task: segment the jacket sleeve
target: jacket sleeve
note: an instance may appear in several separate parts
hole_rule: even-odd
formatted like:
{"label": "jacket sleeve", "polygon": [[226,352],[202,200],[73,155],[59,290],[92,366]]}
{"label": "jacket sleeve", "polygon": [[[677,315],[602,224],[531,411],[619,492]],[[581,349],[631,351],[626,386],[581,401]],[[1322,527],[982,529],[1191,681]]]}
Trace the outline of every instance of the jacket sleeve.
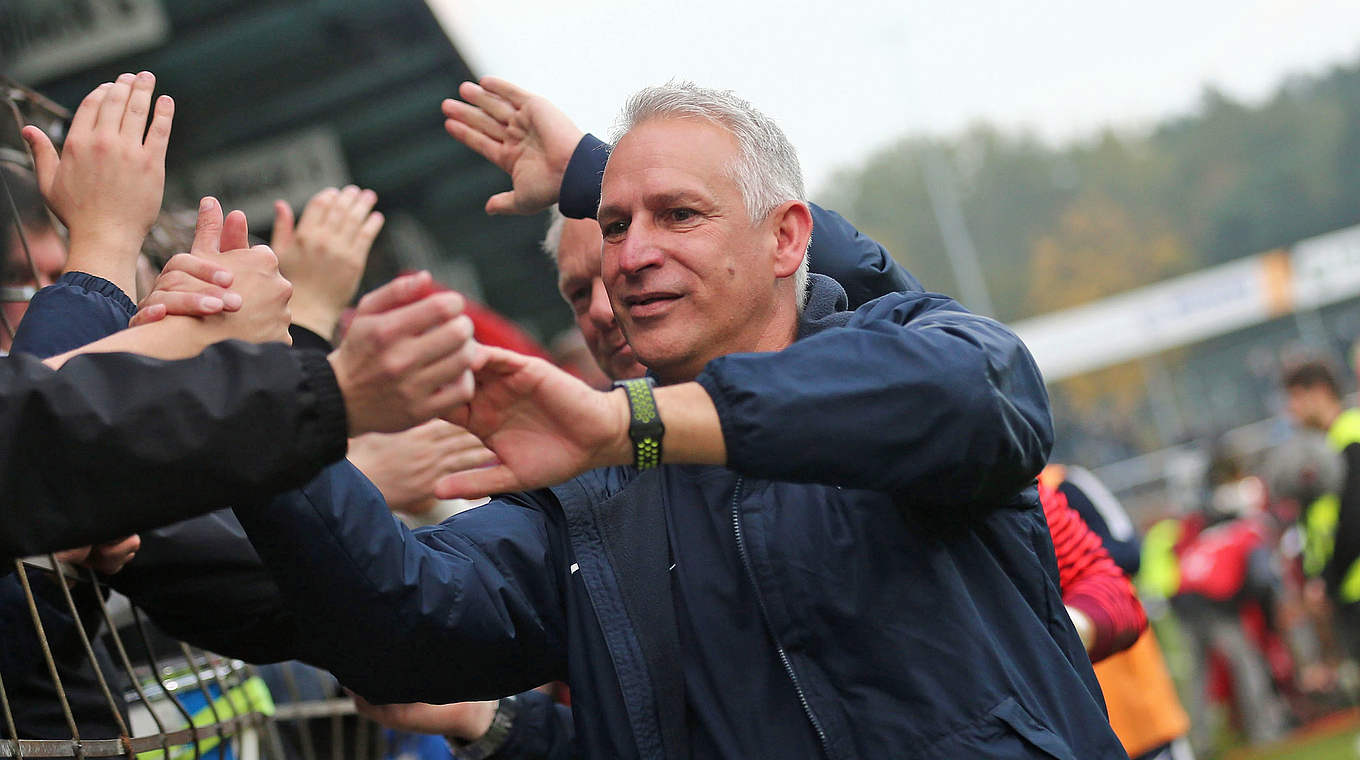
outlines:
{"label": "jacket sleeve", "polygon": [[776,353],[729,355],[712,360],[697,379],[711,397],[720,419],[730,467],[742,473],[769,479],[826,484],[891,492],[907,504],[945,515],[961,507],[994,508],[1012,500],[1041,470],[1054,440],[1047,396],[1038,368],[1017,335],[996,321],[969,313],[951,299],[937,294],[904,293],[888,295],[857,310],[845,327],[826,329]]}
{"label": "jacket sleeve", "polygon": [[582,756],[576,744],[571,708],[555,702],[550,695],[532,690],[516,695],[518,712],[505,742],[497,752],[490,756],[490,760],[571,760]]}
{"label": "jacket sleeve", "polygon": [[102,578],[107,585],[127,596],[168,634],[202,648],[257,664],[296,658],[300,640],[297,619],[231,510],[222,510],[141,534],[141,545],[135,558],[118,573]]}
{"label": "jacket sleeve", "polygon": [[[899,291],[923,291],[921,283],[895,261],[884,247],[858,230],[839,214],[809,203],[813,219],[813,232],[808,254],[810,271],[836,279],[846,291],[852,310],[880,296]],[[602,177],[610,152],[610,145],[587,133],[578,144],[564,174],[559,193],[559,209],[569,218],[594,218],[598,210]]]}
{"label": "jacket sleeve", "polygon": [[549,493],[501,498],[461,513],[436,526],[409,531],[390,512],[376,487],[344,460],[332,466],[303,488],[278,495],[267,503],[237,508],[237,515],[308,634],[301,645],[300,658],[335,674],[347,687],[376,702],[426,701],[439,703],[496,698],[565,677],[565,616],[563,594],[567,540],[559,511],[546,510]]}
{"label": "jacket sleeve", "polygon": [[1069,505],[1063,493],[1040,487],[1040,495],[1052,539],[1059,571],[1061,592],[1065,604],[1081,611],[1092,621],[1095,634],[1089,654],[1093,663],[1131,646],[1146,628],[1147,622],[1144,610],[1130,582],[1103,547],[1101,540]]}
{"label": "jacket sleeve", "polygon": [[127,327],[137,308],[118,287],[108,280],[81,272],[69,272],[62,275],[55,284],[42,289],[32,298],[14,336],[12,351],[16,353],[29,353],[42,358],[58,355],[111,335]]}
{"label": "jacket sleeve", "polygon": [[341,395],[324,353],[292,351],[282,344],[256,346],[230,341],[211,346],[197,357],[179,361],[161,361],[129,354],[77,355],[55,372],[30,355],[18,354],[0,361],[0,556],[22,556],[103,541],[202,513],[232,502],[259,498],[300,484],[345,452],[347,423]]}

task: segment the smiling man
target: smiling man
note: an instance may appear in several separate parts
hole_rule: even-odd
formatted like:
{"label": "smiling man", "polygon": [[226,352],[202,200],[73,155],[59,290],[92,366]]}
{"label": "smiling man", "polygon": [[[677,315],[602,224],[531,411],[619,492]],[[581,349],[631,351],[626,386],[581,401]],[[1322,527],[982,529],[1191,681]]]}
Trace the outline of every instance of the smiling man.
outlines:
{"label": "smiling man", "polygon": [[574,691],[572,730],[505,699],[471,756],[705,757],[1122,758],[1085,653],[1061,605],[1050,537],[1032,484],[1052,442],[1047,400],[1034,362],[1013,333],[939,295],[892,293],[851,312],[834,281],[805,272],[812,224],[795,153],[778,126],[731,93],[675,84],[642,91],[625,108],[623,132],[605,170],[600,211],[603,283],[622,331],[662,386],[635,379],[621,392],[597,392],[542,361],[484,348],[465,422],[499,456],[496,466],[449,476],[439,486],[445,495],[516,492],[412,535],[390,519],[380,497],[340,464],[300,491],[239,514],[300,614],[328,633],[306,656],[373,701],[449,701],[500,696],[549,680],[568,680]]}

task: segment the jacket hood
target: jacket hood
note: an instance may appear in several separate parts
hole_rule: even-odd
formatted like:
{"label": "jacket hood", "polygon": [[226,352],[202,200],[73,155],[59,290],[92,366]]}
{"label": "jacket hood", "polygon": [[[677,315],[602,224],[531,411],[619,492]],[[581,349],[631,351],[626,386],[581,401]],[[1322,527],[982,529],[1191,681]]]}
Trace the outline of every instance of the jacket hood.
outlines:
{"label": "jacket hood", "polygon": [[833,327],[842,327],[846,325],[853,312],[849,310],[849,300],[845,290],[835,279],[816,273],[809,273],[807,286],[808,298],[803,310],[799,317],[797,339],[801,339]]}

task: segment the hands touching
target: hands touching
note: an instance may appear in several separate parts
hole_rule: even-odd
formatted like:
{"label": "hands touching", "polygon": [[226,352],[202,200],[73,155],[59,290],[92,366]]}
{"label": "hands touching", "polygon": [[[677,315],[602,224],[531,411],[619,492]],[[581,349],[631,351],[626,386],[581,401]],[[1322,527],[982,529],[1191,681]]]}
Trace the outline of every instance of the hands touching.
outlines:
{"label": "hands touching", "polygon": [[350,439],[347,458],[377,486],[392,510],[412,514],[420,514],[430,510],[436,499],[433,485],[444,475],[491,464],[496,458],[477,437],[459,427],[440,419],[435,419],[403,432],[392,434],[373,433]]}
{"label": "hands touching", "polygon": [[440,705],[424,703],[407,703],[375,705],[352,693],[357,710],[360,714],[388,728],[400,731],[447,736],[469,741],[474,741],[484,735],[491,726],[497,707],[497,701],[468,702]]}
{"label": "hands touching", "polygon": [[525,91],[507,81],[494,77],[483,77],[480,83],[464,82],[458,90],[463,100],[446,99],[442,104],[446,130],[455,138],[511,175],[513,190],[492,195],[485,204],[487,214],[533,214],[544,210],[557,201],[563,176],[570,158],[584,134],[567,116],[547,99]]}
{"label": "hands touching", "polygon": [[142,302],[132,322],[133,326],[155,322],[167,316],[200,318],[192,329],[201,331],[208,343],[233,338],[252,342],[291,341],[288,332],[291,316],[289,308],[292,286],[280,273],[277,258],[268,246],[248,247],[247,220],[242,212],[234,211],[223,218],[220,205],[209,196],[201,201],[194,240],[190,252],[173,257],[157,279],[154,289]]}
{"label": "hands touching", "polygon": [[272,248],[278,256],[281,272],[293,285],[294,291],[291,307],[294,323],[306,328],[329,340],[333,338],[340,316],[357,291],[371,247],[385,220],[381,213],[372,211],[378,197],[374,191],[351,185],[341,190],[328,188],[312,196],[295,228],[292,208],[282,200],[276,202]]}
{"label": "hands touching", "polygon": [[77,109],[60,157],[48,136],[34,126],[25,127],[22,134],[32,150],[39,187],[50,208],[70,230],[70,243],[67,269],[87,272],[108,279],[130,295],[135,293],[136,261],[142,242],[160,210],[164,187],[166,150],[173,116],[173,100],[163,95],[151,107],[155,78],[150,72],[120,75],[115,83],[105,83],[88,94]]}
{"label": "hands touching", "polygon": [[481,365],[482,349],[472,338],[473,324],[463,313],[463,297],[453,292],[435,292],[433,280],[427,271],[400,277],[362,297],[344,341],[329,357],[345,400],[351,437],[370,432],[396,432],[447,414],[473,396],[473,371]]}

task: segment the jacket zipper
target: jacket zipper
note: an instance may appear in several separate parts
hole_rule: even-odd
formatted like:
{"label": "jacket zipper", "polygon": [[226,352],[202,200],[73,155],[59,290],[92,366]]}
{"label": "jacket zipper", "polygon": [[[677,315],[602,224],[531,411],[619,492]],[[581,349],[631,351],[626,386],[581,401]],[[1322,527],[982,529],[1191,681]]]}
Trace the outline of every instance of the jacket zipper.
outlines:
{"label": "jacket zipper", "polygon": [[757,583],[755,574],[746,549],[739,510],[739,503],[743,485],[743,478],[738,475],[731,503],[732,522],[738,550],[743,566],[754,591],[764,624],[776,648],[777,653],[786,673],[791,680],[803,709],[818,736],[824,755],[830,758],[829,742],[821,723],[813,711],[787,654],[775,633],[764,601]]}

